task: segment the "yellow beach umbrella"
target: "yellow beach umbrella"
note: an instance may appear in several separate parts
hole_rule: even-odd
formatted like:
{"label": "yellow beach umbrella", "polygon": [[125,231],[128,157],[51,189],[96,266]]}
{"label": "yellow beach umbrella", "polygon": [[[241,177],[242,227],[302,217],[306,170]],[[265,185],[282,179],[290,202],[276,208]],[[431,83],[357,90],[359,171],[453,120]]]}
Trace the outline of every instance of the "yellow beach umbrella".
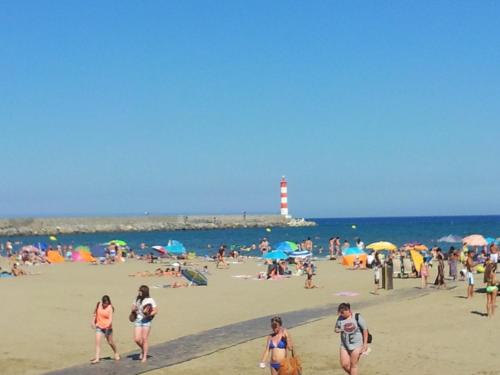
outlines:
{"label": "yellow beach umbrella", "polygon": [[389,242],[384,241],[380,241],[368,245],[366,248],[369,249],[376,251],[382,250],[386,250],[393,251],[397,250],[397,246]]}

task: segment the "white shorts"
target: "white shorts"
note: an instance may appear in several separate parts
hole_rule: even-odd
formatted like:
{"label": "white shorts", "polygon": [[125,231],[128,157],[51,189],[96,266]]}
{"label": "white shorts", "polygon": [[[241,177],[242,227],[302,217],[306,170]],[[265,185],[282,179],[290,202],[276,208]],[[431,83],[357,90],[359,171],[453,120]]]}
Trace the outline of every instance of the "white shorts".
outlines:
{"label": "white shorts", "polygon": [[466,277],[467,277],[467,281],[469,286],[473,286],[474,284],[474,277],[472,272],[467,272]]}
{"label": "white shorts", "polygon": [[490,254],[490,258],[493,263],[496,264],[498,263],[498,253],[496,253],[492,254],[494,253]]}

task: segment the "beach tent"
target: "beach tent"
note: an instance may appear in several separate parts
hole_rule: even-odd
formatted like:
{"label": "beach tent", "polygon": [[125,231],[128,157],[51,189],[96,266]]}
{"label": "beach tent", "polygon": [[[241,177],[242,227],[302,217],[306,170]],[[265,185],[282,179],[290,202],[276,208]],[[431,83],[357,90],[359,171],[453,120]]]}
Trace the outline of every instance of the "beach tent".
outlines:
{"label": "beach tent", "polygon": [[355,263],[356,257],[357,257],[360,263],[362,263],[366,268],[367,262],[367,254],[363,252],[362,254],[343,255],[342,258],[342,265],[346,267],[353,267]]}
{"label": "beach tent", "polygon": [[59,254],[59,252],[52,250],[51,250],[47,252],[47,258],[50,263],[62,263],[64,262],[64,258]]}
{"label": "beach tent", "polygon": [[355,261],[357,257],[361,264],[362,262],[366,267],[367,261],[367,254],[362,250],[357,247],[349,247],[351,248],[347,248],[342,251],[342,264],[346,267],[353,267],[355,262]]}
{"label": "beach tent", "polygon": [[294,251],[298,250],[298,246],[295,242],[289,241],[284,241],[275,245],[275,250],[279,250],[284,252],[286,253],[290,253]]}
{"label": "beach tent", "polygon": [[366,254],[363,250],[358,248],[359,247],[350,247],[348,248],[347,248],[342,251],[342,255],[355,255]]}
{"label": "beach tent", "polygon": [[285,253],[284,251],[278,250],[274,250],[267,253],[263,256],[263,259],[278,260],[287,259],[289,258],[289,254]]}
{"label": "beach tent", "polygon": [[186,253],[186,249],[182,243],[176,240],[169,240],[169,241],[166,247],[165,248],[166,251],[172,254],[182,254]]}
{"label": "beach tent", "polygon": [[386,250],[393,251],[397,250],[397,246],[389,242],[384,241],[380,241],[367,245],[369,246],[366,246],[367,249],[371,249],[377,251],[382,250]]}
{"label": "beach tent", "polygon": [[96,262],[96,259],[93,257],[92,256],[90,252],[84,251],[73,251],[72,254],[72,261],[77,262]]}

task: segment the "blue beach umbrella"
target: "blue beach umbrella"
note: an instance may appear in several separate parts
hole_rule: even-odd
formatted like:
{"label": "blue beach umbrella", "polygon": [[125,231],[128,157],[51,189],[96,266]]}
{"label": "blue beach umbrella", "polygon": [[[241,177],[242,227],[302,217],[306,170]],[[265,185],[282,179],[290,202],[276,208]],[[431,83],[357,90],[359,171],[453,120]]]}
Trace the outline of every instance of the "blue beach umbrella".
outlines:
{"label": "blue beach umbrella", "polygon": [[165,248],[169,253],[176,254],[182,254],[186,253],[186,249],[182,243],[178,241],[174,240],[170,240]]}
{"label": "blue beach umbrella", "polygon": [[298,250],[298,245],[295,243],[291,241],[284,241],[275,245],[275,250],[279,250],[288,253],[290,253],[294,251]]}
{"label": "blue beach umbrella", "polygon": [[289,258],[289,255],[283,251],[279,250],[275,250],[269,252],[263,256],[263,259],[278,260],[285,259]]}
{"label": "blue beach umbrella", "polygon": [[362,250],[356,247],[351,247],[342,251],[342,254],[345,255],[357,255],[364,254],[366,253]]}

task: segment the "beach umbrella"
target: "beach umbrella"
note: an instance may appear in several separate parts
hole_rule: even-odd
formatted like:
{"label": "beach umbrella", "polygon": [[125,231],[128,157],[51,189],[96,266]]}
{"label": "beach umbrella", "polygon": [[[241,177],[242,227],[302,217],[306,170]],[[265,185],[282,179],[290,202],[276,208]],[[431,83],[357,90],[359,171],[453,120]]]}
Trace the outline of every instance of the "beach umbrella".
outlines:
{"label": "beach umbrella", "polygon": [[288,254],[291,255],[289,256],[296,258],[304,258],[311,257],[312,255],[312,253],[306,250],[297,250]]}
{"label": "beach umbrella", "polygon": [[450,234],[450,235],[442,237],[437,240],[437,242],[456,243],[460,243],[462,242],[462,238],[459,236],[454,235]]}
{"label": "beach umbrella", "polygon": [[127,243],[125,241],[121,240],[112,240],[108,242],[107,245],[112,245],[123,246],[127,246]]}
{"label": "beach umbrella", "polygon": [[284,241],[277,244],[276,243],[275,250],[279,250],[288,253],[290,253],[294,251],[298,250],[298,246],[295,242],[289,241]]}
{"label": "beach umbrella", "polygon": [[89,247],[88,246],[84,246],[80,245],[81,246],[77,246],[74,250],[76,252],[84,252],[91,253],[91,251]]}
{"label": "beach umbrella", "polygon": [[393,251],[397,250],[397,246],[389,242],[384,241],[380,241],[368,245],[366,248],[371,249],[377,251],[382,250],[386,250]]}
{"label": "beach umbrella", "polygon": [[487,246],[487,244],[488,244],[486,240],[483,236],[478,234],[473,234],[475,235],[470,235],[464,238],[463,238],[462,242],[468,246]]}
{"label": "beach umbrella", "polygon": [[283,251],[281,250],[274,250],[267,253],[263,256],[263,259],[278,260],[286,259],[289,258],[289,255]]}
{"label": "beach umbrella", "polygon": [[155,245],[157,246],[152,246],[153,249],[163,255],[166,254],[166,251],[164,247],[159,245]]}
{"label": "beach umbrella", "polygon": [[39,253],[40,251],[40,249],[32,245],[27,245],[29,246],[24,246],[21,248],[21,252]]}
{"label": "beach umbrella", "polygon": [[174,240],[170,240],[165,248],[166,251],[173,254],[182,254],[186,253],[186,250],[184,246],[181,242]]}
{"label": "beach umbrella", "polygon": [[402,248],[404,250],[423,251],[427,251],[428,249],[429,248],[425,245],[419,243],[415,243],[408,243],[403,245]]}
{"label": "beach umbrella", "polygon": [[366,254],[365,252],[357,247],[349,247],[351,248],[347,248],[342,251],[342,255],[346,256],[347,255],[355,255]]}

